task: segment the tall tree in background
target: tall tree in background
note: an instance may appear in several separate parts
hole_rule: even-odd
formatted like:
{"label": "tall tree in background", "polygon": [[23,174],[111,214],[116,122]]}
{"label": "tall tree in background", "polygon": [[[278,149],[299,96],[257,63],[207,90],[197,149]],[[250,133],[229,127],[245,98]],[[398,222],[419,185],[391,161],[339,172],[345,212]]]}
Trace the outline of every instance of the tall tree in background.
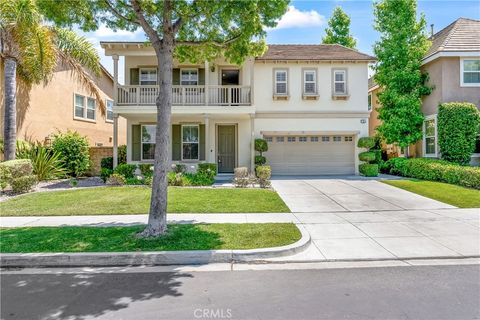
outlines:
{"label": "tall tree in background", "polygon": [[80,81],[100,103],[102,113],[105,114],[105,106],[99,90],[89,73],[90,70],[97,75],[101,73],[99,57],[93,45],[84,38],[69,30],[56,28],[43,24],[43,19],[34,0],[0,0],[0,56],[4,63],[5,100],[4,133],[4,156],[5,160],[15,159],[16,147],[16,87],[17,77],[22,81],[28,84],[48,83],[52,76],[58,63],[68,66]]}
{"label": "tall tree in background", "polygon": [[416,0],[384,0],[374,3],[375,29],[381,33],[381,38],[374,46],[374,52],[378,60],[374,67],[375,73],[374,78],[383,91],[378,96],[381,106],[379,110],[379,117],[382,121],[381,125],[377,128],[378,132],[387,144],[397,144],[401,147],[407,147],[422,138],[422,127],[424,118],[421,109],[421,97],[430,94],[431,89],[425,85],[428,75],[422,73],[420,69],[422,59],[429,47],[430,43],[427,38],[425,29],[426,23],[423,13],[417,21],[417,5]]}
{"label": "tall tree in background", "polygon": [[287,10],[288,0],[251,0],[247,1],[207,0],[166,0],[162,1],[154,0],[67,0],[61,1],[37,0],[48,17],[59,25],[80,24],[84,31],[97,29],[102,22],[112,29],[136,30],[139,26],[144,30],[156,54],[159,72],[159,94],[156,100],[157,114],[155,149],[154,174],[148,224],[141,236],[158,236],[166,231],[167,190],[168,186],[167,179],[169,156],[169,128],[171,124],[172,86],[172,72],[174,56],[181,61],[199,62],[207,60],[212,60],[221,55],[231,62],[241,64],[247,57],[262,54],[266,48],[264,40],[266,34],[263,28],[275,26],[278,20]]}
{"label": "tall tree in background", "polygon": [[334,10],[332,15],[328,22],[328,26],[325,30],[326,34],[322,39],[322,44],[339,44],[351,48],[356,48],[356,41],[350,33],[350,17],[343,11],[341,7],[336,7]]}

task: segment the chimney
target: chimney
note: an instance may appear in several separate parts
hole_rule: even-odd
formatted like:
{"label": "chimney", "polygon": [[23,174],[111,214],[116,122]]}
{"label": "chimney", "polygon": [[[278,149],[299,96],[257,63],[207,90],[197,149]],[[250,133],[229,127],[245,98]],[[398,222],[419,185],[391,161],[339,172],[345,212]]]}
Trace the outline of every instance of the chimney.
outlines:
{"label": "chimney", "polygon": [[431,38],[433,38],[434,32],[434,24],[432,24],[430,25],[431,29]]}

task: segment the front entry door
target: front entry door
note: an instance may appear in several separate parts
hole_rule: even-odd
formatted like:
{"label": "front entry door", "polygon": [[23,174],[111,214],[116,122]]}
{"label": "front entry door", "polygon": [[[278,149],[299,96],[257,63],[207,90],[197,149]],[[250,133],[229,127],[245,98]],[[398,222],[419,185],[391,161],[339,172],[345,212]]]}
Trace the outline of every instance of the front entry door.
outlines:
{"label": "front entry door", "polygon": [[232,173],[235,167],[236,151],[235,140],[236,142],[235,131],[235,125],[218,125],[218,136],[217,138],[218,150],[217,154],[218,170],[219,173]]}

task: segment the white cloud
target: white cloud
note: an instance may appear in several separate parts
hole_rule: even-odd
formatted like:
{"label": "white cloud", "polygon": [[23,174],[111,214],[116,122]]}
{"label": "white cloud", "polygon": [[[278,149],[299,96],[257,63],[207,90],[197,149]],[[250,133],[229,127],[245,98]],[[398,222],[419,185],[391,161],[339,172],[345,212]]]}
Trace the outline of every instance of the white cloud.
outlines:
{"label": "white cloud", "polygon": [[124,38],[126,37],[129,38],[135,38],[141,36],[143,33],[142,29],[138,28],[136,31],[132,32],[124,30],[117,30],[116,32],[104,25],[102,25],[93,33],[95,37],[104,38],[120,37]]}
{"label": "white cloud", "polygon": [[300,28],[319,26],[323,25],[325,22],[325,17],[314,10],[306,11],[302,11],[298,9],[293,6],[289,6],[288,10],[282,17],[279,21],[277,25],[274,29]]}

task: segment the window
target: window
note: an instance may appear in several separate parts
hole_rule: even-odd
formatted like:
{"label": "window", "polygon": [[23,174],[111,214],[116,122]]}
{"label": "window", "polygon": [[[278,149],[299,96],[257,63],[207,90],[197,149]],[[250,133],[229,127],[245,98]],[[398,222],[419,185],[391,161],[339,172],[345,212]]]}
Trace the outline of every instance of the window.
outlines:
{"label": "window", "polygon": [[334,70],[334,95],[345,95],[347,94],[346,85],[346,70]]}
{"label": "window", "polygon": [[106,102],[106,112],[107,110],[106,116],[106,120],[109,121],[113,121],[113,101],[107,99]]}
{"label": "window", "polygon": [[287,140],[289,142],[296,142],[296,137],[288,137]]}
{"label": "window", "polygon": [[140,69],[140,85],[156,85],[157,83],[157,69],[155,68],[149,68],[147,69]]}
{"label": "window", "polygon": [[372,110],[372,96],[370,93],[368,96],[368,111]]}
{"label": "window", "polygon": [[480,86],[480,59],[462,59],[461,62],[461,85],[464,86]]}
{"label": "window", "polygon": [[302,92],[306,95],[314,95],[317,93],[316,76],[316,70],[304,70],[303,75],[304,84],[303,88],[304,92]]}
{"label": "window", "polygon": [[141,134],[142,154],[142,160],[153,160],[154,158],[155,148],[155,144],[156,126],[154,125],[143,125],[141,126],[141,130],[142,136]]}
{"label": "window", "polygon": [[276,142],[284,142],[284,137],[276,137]]}
{"label": "window", "polygon": [[329,142],[330,141],[330,137],[326,136],[322,136],[322,142]]}
{"label": "window", "polygon": [[435,157],[437,156],[436,145],[436,117],[435,115],[433,116],[429,116],[424,122],[424,142],[423,140],[424,146],[424,155],[427,156],[431,156]]}
{"label": "window", "polygon": [[319,141],[318,137],[310,137],[310,141],[313,142],[318,142]]}
{"label": "window", "polygon": [[95,99],[86,97],[81,95],[75,94],[74,119],[75,118],[80,119],[91,120],[95,120],[96,116],[96,101]]}
{"label": "window", "polygon": [[476,138],[476,143],[475,147],[474,154],[480,154],[480,128]]}
{"label": "window", "polygon": [[274,74],[275,82],[274,93],[277,95],[287,95],[288,93],[288,89],[287,91],[288,85],[288,75],[287,70],[275,70]]}
{"label": "window", "polygon": [[273,140],[273,138],[271,137],[264,137],[265,141],[270,142],[274,141]]}
{"label": "window", "polygon": [[345,142],[349,142],[353,141],[353,137],[349,136],[347,136],[344,138]]}
{"label": "window", "polygon": [[307,142],[307,137],[299,137],[299,142]]}
{"label": "window", "polygon": [[199,160],[199,125],[182,125],[182,160]]}
{"label": "window", "polygon": [[181,69],[181,82],[180,80],[181,85],[198,85],[198,70],[196,69]]}
{"label": "window", "polygon": [[334,136],[333,139],[334,142],[341,142],[341,140],[342,140],[340,136]]}

